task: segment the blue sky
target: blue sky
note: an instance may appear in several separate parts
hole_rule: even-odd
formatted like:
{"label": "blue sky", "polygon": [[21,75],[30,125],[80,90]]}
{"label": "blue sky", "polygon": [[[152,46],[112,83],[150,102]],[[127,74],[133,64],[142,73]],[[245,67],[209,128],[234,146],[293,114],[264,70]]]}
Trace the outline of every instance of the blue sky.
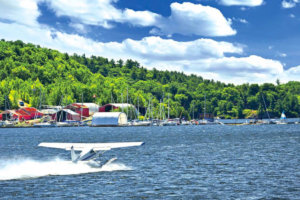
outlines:
{"label": "blue sky", "polygon": [[192,1],[154,0],[39,0],[19,0],[10,1],[0,0],[0,38],[8,40],[15,40],[19,39],[63,52],[102,56],[112,59],[135,59],[148,69],[172,70],[181,71],[187,74],[196,74],[208,79],[213,79],[229,83],[239,84],[247,82],[254,83],[274,82],[278,79],[282,82],[294,80],[300,81],[300,0],[196,0]]}

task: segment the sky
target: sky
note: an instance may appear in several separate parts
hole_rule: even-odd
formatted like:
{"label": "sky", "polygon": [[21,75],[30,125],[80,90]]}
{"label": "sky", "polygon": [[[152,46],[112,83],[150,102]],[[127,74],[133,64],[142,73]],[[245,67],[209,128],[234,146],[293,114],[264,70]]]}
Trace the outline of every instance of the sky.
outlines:
{"label": "sky", "polygon": [[300,0],[185,0],[76,0],[0,0],[0,38],[10,41],[20,40],[63,52],[80,54],[100,56],[115,60],[124,59],[122,60],[132,59],[138,61],[144,68],[184,72],[188,74],[195,74],[207,79],[229,83],[239,84],[248,83],[257,83],[261,84],[266,82],[275,83],[278,78],[283,83],[290,81],[300,81]]}

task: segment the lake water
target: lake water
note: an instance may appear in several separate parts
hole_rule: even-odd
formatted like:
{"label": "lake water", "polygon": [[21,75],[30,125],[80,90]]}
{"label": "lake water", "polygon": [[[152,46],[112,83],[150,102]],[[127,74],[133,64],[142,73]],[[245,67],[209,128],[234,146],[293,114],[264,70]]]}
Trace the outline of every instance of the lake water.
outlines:
{"label": "lake water", "polygon": [[[136,127],[102,128],[81,127],[77,128],[30,128],[0,129],[0,199],[144,199],[300,199],[300,124],[293,125],[222,126],[188,126],[166,127]],[[142,141],[146,144],[142,146],[113,150],[105,153],[103,158],[119,157],[116,161],[101,168],[93,168],[85,164],[70,164],[70,153],[65,150],[45,148],[36,146],[41,142],[123,142],[125,141]]]}

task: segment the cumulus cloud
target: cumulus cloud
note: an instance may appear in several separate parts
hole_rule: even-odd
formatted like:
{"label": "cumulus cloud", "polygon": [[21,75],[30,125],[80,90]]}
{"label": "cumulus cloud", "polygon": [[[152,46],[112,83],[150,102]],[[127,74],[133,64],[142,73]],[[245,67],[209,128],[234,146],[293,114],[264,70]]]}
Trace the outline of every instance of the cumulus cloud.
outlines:
{"label": "cumulus cloud", "polygon": [[104,0],[100,1],[94,0],[85,0],[81,1],[73,0],[61,0],[51,1],[47,0],[49,6],[53,9],[57,16],[67,16],[76,21],[90,25],[98,25],[107,28],[112,28],[114,23],[128,23],[135,26],[152,27],[157,27],[151,31],[151,33],[161,35],[171,35],[175,33],[186,35],[218,36],[227,36],[236,34],[236,31],[231,28],[230,20],[229,22],[218,9],[208,6],[203,6],[200,4],[195,4],[186,2],[181,4],[179,3],[173,3],[170,5],[171,9],[171,16],[167,17],[164,17],[158,14],[148,11],[135,11],[131,9],[127,9],[121,10],[114,7],[112,3],[117,0]]}
{"label": "cumulus cloud", "polygon": [[12,0],[10,1],[0,0],[0,5],[1,3],[0,10],[0,19],[5,20],[9,22],[13,22],[30,26],[37,26],[38,24],[36,20],[40,13],[38,9],[38,5],[39,0],[24,0],[16,2],[17,1]]}
{"label": "cumulus cloud", "polygon": [[283,75],[280,80],[285,81],[283,82],[287,82],[291,80],[300,81],[300,65],[298,66],[296,66],[291,68],[287,70],[286,71]]}
{"label": "cumulus cloud", "polygon": [[235,35],[236,31],[232,29],[230,21],[226,19],[223,15],[218,9],[208,6],[204,6],[200,4],[195,4],[186,2],[181,4],[179,3],[171,3],[171,16],[167,18],[160,18],[156,26],[160,29],[161,32],[167,35],[178,33],[185,35],[191,35],[216,36],[220,36]]}
{"label": "cumulus cloud", "polygon": [[131,9],[125,9],[125,10],[122,15],[122,19],[117,20],[115,21],[122,22],[128,22],[134,25],[145,26],[154,26],[156,23],[161,17],[160,15],[153,13],[149,11],[135,11]]}
{"label": "cumulus cloud", "polygon": [[183,60],[187,59],[190,60],[210,58],[219,57],[223,57],[225,53],[235,53],[239,54],[243,52],[243,48],[238,45],[234,45],[230,43],[226,42],[219,42],[209,39],[200,39],[188,42],[180,42],[169,39],[166,40],[159,37],[146,37],[139,41],[130,39],[125,40],[122,44],[126,47],[125,49],[130,51],[132,54],[144,59],[146,58],[150,60],[153,59],[162,61],[166,61]]}
{"label": "cumulus cloud", "polygon": [[227,6],[247,6],[252,7],[259,6],[263,4],[263,0],[219,0],[220,3]]}
{"label": "cumulus cloud", "polygon": [[282,7],[287,9],[292,8],[296,6],[296,4],[300,2],[299,0],[292,0],[288,1],[284,0],[282,2]]}

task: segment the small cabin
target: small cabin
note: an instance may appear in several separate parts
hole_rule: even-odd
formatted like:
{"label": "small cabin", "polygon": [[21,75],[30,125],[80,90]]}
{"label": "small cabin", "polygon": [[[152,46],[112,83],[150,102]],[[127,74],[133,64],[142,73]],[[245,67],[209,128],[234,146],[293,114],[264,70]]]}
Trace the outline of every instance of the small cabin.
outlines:
{"label": "small cabin", "polygon": [[92,126],[126,126],[127,124],[127,116],[125,113],[121,112],[97,112],[93,115],[92,122]]}

